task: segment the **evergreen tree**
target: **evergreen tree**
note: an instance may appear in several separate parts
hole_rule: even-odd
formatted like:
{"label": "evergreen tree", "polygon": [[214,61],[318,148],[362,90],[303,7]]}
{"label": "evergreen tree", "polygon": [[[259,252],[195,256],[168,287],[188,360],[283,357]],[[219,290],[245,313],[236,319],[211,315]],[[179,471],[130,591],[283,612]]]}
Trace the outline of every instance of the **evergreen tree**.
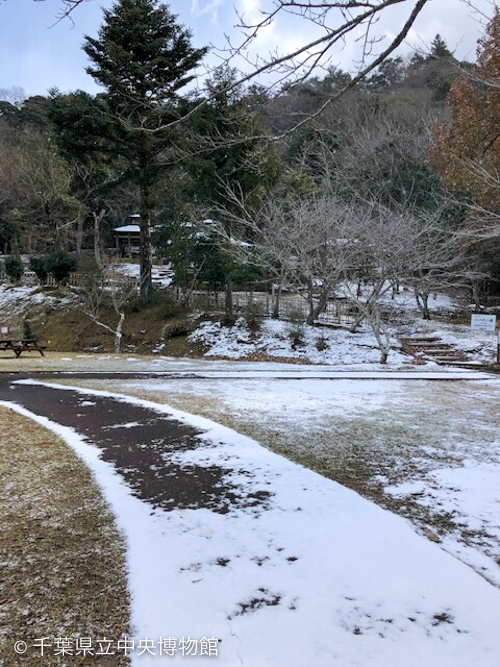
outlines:
{"label": "evergreen tree", "polygon": [[[194,117],[193,126],[200,150],[190,160],[187,166],[192,179],[193,197],[207,210],[208,215],[223,225],[226,239],[234,239],[243,234],[235,220],[240,210],[230,194],[237,193],[236,200],[243,199],[248,212],[254,210],[264,192],[275,184],[279,177],[280,167],[276,151],[264,137],[263,119],[251,108],[256,98],[247,99],[241,87],[236,86],[236,70],[221,66],[207,83],[209,99]],[[226,311],[232,315],[232,285],[234,269],[239,264],[228,247],[225,256],[224,274],[226,297]]]}
{"label": "evergreen tree", "polygon": [[445,41],[439,34],[437,34],[431,44],[430,58],[452,58],[453,56],[450,50],[449,50]]}
{"label": "evergreen tree", "polygon": [[96,39],[87,36],[83,49],[94,64],[86,70],[106,89],[103,112],[111,121],[108,149],[116,151],[128,160],[130,172],[138,187],[140,200],[139,207],[141,232],[140,241],[140,285],[141,301],[147,302],[151,289],[151,250],[150,233],[152,212],[155,202],[155,188],[167,166],[160,157],[172,142],[173,131],[172,124],[179,116],[179,91],[194,79],[194,70],[207,50],[192,48],[190,32],[180,27],[166,5],[159,4],[157,0],[119,0],[110,10],[104,10],[105,20]]}

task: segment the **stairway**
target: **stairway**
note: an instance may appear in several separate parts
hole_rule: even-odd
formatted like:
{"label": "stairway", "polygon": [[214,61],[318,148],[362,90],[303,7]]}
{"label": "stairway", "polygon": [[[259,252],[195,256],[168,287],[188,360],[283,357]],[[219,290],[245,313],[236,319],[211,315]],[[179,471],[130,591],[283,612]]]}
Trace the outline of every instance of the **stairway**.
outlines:
{"label": "stairway", "polygon": [[466,358],[463,352],[455,349],[452,345],[442,342],[438,337],[428,336],[415,336],[413,337],[404,337],[400,338],[403,351],[413,355],[418,358],[423,359],[430,360],[442,365],[451,364],[458,364],[465,362]]}

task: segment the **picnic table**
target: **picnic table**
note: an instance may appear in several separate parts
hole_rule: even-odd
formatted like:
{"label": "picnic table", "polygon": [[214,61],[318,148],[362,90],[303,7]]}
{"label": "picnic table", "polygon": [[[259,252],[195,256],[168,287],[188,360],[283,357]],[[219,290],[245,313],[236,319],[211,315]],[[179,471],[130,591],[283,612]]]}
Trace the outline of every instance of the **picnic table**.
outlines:
{"label": "picnic table", "polygon": [[10,350],[14,351],[16,358],[19,358],[22,353],[25,352],[38,351],[43,357],[45,347],[39,344],[37,339],[31,339],[13,338],[5,339],[0,339],[0,351],[5,351]]}

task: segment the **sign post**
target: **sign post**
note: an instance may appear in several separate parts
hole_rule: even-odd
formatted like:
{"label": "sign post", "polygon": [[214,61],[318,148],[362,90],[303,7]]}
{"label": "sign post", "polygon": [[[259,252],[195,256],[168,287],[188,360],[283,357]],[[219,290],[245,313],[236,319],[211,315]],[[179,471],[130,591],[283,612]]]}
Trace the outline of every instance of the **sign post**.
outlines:
{"label": "sign post", "polygon": [[471,314],[471,330],[490,331],[494,332],[496,328],[496,315],[487,315]]}
{"label": "sign post", "polygon": [[[487,332],[489,331],[495,333],[496,327],[496,315],[487,315],[471,314],[471,331],[483,331]],[[500,330],[499,330],[496,337],[497,341],[496,362],[498,364],[500,364]]]}

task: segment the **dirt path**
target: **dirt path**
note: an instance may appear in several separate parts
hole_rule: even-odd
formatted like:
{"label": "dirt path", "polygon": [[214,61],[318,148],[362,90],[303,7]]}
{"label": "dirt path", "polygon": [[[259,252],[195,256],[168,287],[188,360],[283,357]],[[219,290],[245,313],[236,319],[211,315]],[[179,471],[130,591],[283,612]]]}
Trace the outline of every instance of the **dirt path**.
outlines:
{"label": "dirt path", "polygon": [[38,415],[45,417],[61,425],[70,427],[102,450],[102,459],[114,465],[136,497],[164,510],[203,508],[225,514],[229,507],[237,508],[251,507],[264,503],[270,494],[266,490],[244,493],[236,484],[223,481],[229,471],[216,466],[183,466],[174,460],[176,453],[197,449],[202,443],[197,436],[202,432],[153,409],[132,404],[119,399],[38,385],[16,384],[5,377],[0,383],[0,400],[11,401]]}

